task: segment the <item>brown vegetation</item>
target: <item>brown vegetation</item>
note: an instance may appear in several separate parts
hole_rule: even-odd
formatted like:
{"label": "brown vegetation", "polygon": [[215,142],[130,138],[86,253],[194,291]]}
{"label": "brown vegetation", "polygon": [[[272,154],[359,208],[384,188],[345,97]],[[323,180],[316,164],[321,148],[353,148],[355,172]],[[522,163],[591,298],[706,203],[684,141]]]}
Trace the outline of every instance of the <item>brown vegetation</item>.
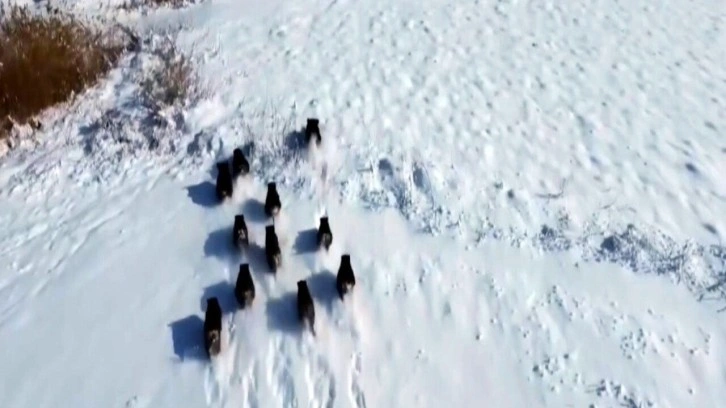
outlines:
{"label": "brown vegetation", "polygon": [[7,134],[14,124],[27,124],[38,114],[48,107],[67,101],[94,84],[114,66],[124,50],[123,42],[90,23],[57,9],[48,9],[43,13],[33,12],[26,6],[0,4],[0,138]]}

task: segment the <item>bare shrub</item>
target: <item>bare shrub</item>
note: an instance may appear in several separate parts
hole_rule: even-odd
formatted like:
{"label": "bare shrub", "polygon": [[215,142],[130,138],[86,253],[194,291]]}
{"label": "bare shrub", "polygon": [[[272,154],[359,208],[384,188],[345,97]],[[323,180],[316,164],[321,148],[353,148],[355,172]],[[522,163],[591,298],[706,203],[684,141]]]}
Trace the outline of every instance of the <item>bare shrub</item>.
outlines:
{"label": "bare shrub", "polygon": [[185,131],[185,111],[189,106],[208,94],[207,85],[203,85],[196,69],[195,60],[177,47],[175,38],[178,32],[175,28],[165,33],[153,32],[142,36],[132,32],[126,34],[133,39],[136,46],[126,68],[126,83],[134,86],[134,92],[128,94],[113,107],[107,110],[83,129],[85,140],[85,153],[91,155],[112,155],[108,160],[114,160],[117,154],[125,158],[138,157],[148,152],[168,157],[182,150],[188,143],[179,133]]}
{"label": "bare shrub", "polygon": [[49,7],[44,12],[31,12],[27,6],[0,4],[0,126],[0,137],[7,136],[13,124],[24,125],[45,109],[57,104],[68,101],[94,84],[116,64],[124,49],[123,41],[101,28],[61,10]]}
{"label": "bare shrub", "polygon": [[147,107],[157,111],[173,106],[181,106],[194,102],[206,94],[192,60],[188,55],[179,50],[172,38],[163,36],[154,46],[152,66],[147,72],[141,84],[141,92],[144,103]]}

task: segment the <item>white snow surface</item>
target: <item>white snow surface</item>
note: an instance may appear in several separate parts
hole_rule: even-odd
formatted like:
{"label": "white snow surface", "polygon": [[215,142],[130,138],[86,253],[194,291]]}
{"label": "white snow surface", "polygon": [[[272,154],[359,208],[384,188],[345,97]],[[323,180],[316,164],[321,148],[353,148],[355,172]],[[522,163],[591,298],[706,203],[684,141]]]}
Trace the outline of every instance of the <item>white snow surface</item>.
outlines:
{"label": "white snow surface", "polygon": [[[209,0],[178,9],[145,9],[126,12],[86,0],[63,3],[81,13],[112,15],[146,33],[181,27],[176,43],[191,53],[211,93],[200,102],[169,115],[166,128],[149,131],[135,94],[149,55],[128,56],[104,81],[72,103],[45,113],[43,130],[0,159],[0,407],[442,407],[726,407],[726,327],[724,323],[726,251],[721,242],[726,229],[726,3],[701,0],[633,1],[353,0]],[[245,213],[253,242],[262,247],[266,220],[259,210],[269,181],[277,182],[284,208],[277,222],[285,266],[275,277],[266,272],[259,248],[240,255],[231,248],[233,215]],[[236,184],[234,198],[223,204],[214,203],[214,165],[243,145],[250,154],[253,174]],[[224,313],[223,353],[210,363],[202,349],[203,308],[208,297],[219,297]],[[298,279],[307,279],[315,300],[317,337],[303,333],[297,322],[295,290]],[[251,309],[238,310],[232,291],[240,262],[250,262],[258,294]],[[357,280],[353,295],[340,302],[334,290],[334,277],[342,254],[350,253]],[[308,117],[320,117],[323,145],[312,152],[300,146],[298,133]],[[329,252],[308,250],[321,215],[329,215],[335,240]]]}

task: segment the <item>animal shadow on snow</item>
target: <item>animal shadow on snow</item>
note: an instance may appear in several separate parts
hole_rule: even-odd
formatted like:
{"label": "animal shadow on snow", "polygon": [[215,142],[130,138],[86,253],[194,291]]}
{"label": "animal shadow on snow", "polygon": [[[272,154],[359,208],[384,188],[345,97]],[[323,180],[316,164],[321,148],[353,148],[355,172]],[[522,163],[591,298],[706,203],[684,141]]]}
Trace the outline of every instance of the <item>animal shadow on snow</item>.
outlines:
{"label": "animal shadow on snow", "polygon": [[206,358],[203,341],[203,330],[204,324],[202,318],[196,315],[191,315],[182,319],[173,322],[169,324],[171,332],[174,353],[181,361],[190,360],[203,360]]}
{"label": "animal shadow on snow", "polygon": [[230,283],[226,281],[222,281],[204,288],[202,296],[200,300],[200,308],[203,313],[206,313],[207,299],[214,297],[218,299],[223,315],[232,314],[239,307],[234,294],[234,286]]}
{"label": "animal shadow on snow", "polygon": [[235,251],[237,250],[232,243],[232,226],[228,226],[217,230],[210,233],[207,238],[204,245],[204,254],[208,257],[214,257],[225,260],[226,259],[230,260]]}
{"label": "animal shadow on snow", "polygon": [[284,140],[284,145],[289,151],[296,152],[302,150],[306,148],[306,143],[304,129],[295,130],[285,135]]}
{"label": "animal shadow on snow", "polygon": [[297,254],[308,253],[316,252],[318,248],[317,245],[317,229],[309,229],[298,232],[294,245],[294,249]]}
{"label": "animal shadow on snow", "polygon": [[325,307],[329,313],[331,312],[335,302],[339,300],[339,296],[336,287],[336,276],[328,270],[323,270],[306,278],[312,297]]}
{"label": "animal shadow on snow", "polygon": [[246,143],[240,148],[244,156],[249,160],[254,156],[255,152],[255,147],[254,142],[249,142],[247,143]]}
{"label": "animal shadow on snow", "polygon": [[193,203],[206,208],[210,208],[216,205],[216,197],[215,184],[209,181],[205,181],[198,184],[186,187],[188,196],[189,196]]}
{"label": "animal shadow on snow", "polygon": [[272,298],[267,301],[266,307],[266,311],[268,328],[272,330],[276,330],[291,334],[300,334],[302,326],[298,319],[297,302],[297,292],[291,291],[278,298]]}
{"label": "animal shadow on snow", "polygon": [[218,156],[208,169],[208,174],[213,181],[217,179],[218,174],[218,170],[217,165],[219,163],[225,162],[229,163],[229,162],[230,157],[220,157]]}
{"label": "animal shadow on snow", "polygon": [[253,274],[258,275],[263,273],[267,274],[272,273],[272,271],[267,263],[266,253],[263,247],[255,243],[250,242],[249,247],[247,248],[245,261],[242,262],[248,262],[252,270]]}
{"label": "animal shadow on snow", "polygon": [[258,199],[250,198],[243,203],[242,209],[242,213],[244,214],[246,221],[250,222],[259,223],[265,223],[268,219],[264,209],[264,203]]}

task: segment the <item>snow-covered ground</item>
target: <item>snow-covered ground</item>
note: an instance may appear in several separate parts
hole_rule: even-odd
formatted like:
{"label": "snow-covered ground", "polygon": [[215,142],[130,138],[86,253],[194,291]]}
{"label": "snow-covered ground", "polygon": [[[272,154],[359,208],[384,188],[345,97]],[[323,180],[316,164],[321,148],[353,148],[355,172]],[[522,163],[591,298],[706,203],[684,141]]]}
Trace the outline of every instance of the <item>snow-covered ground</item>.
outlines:
{"label": "snow-covered ground", "polygon": [[[726,405],[726,325],[720,312],[726,305],[720,284],[726,279],[726,251],[721,242],[726,230],[726,69],[725,2],[670,0],[653,5],[617,0],[539,2],[427,0],[301,1],[209,0],[186,8],[121,13],[88,1],[71,2],[78,10],[113,15],[145,32],[181,27],[177,44],[192,52],[211,94],[158,132],[148,132],[133,96],[147,57],[129,57],[113,75],[70,107],[53,113],[36,142],[18,147],[0,163],[0,407],[434,407],[446,404],[468,407],[717,407]],[[284,207],[279,227],[286,266],[276,278],[264,273],[259,251],[242,256],[229,245],[233,215],[245,213],[255,242],[262,244],[266,222],[259,209],[267,181],[277,181]],[[214,164],[240,145],[249,151],[254,173],[237,187],[235,198],[222,206],[214,204]],[[225,347],[213,364],[200,349],[204,299],[217,295],[225,312]],[[295,282],[306,278],[317,304],[318,338],[301,335],[295,318]],[[258,295],[251,310],[236,310],[231,290],[240,262],[251,262]],[[359,283],[351,300],[338,301],[333,284],[341,253],[350,253]],[[330,216],[335,242],[329,254],[309,252],[311,233],[322,213]],[[300,146],[298,132],[307,117],[320,117],[324,142],[313,155]]]}

